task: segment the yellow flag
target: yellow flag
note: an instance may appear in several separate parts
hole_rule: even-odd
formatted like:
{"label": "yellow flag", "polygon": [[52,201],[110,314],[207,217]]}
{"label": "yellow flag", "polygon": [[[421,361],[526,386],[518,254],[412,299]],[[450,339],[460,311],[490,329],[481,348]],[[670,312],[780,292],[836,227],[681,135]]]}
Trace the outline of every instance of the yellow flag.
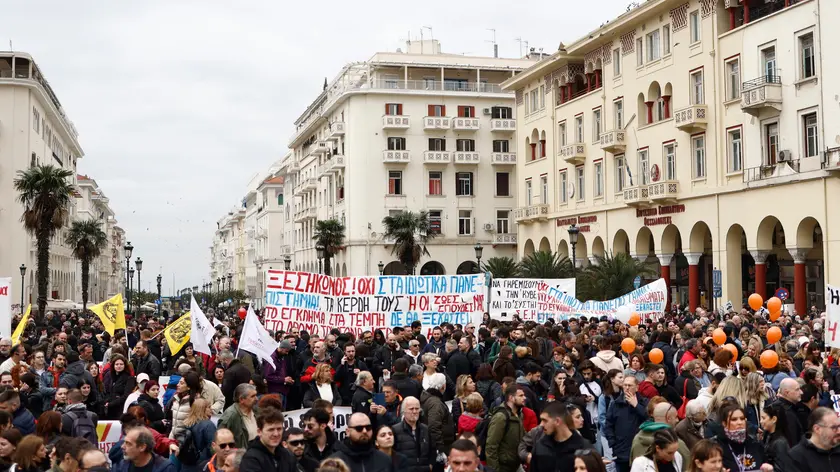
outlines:
{"label": "yellow flag", "polygon": [[31,310],[31,303],[27,308],[27,309],[24,315],[21,319],[11,338],[13,346],[17,344],[28,322]]}
{"label": "yellow flag", "polygon": [[122,295],[119,293],[111,298],[97,305],[88,307],[89,310],[98,315],[106,331],[113,336],[116,329],[125,329],[126,325]]}
{"label": "yellow flag", "polygon": [[190,312],[188,312],[170,324],[164,329],[164,335],[167,341],[171,354],[174,355],[182,349],[185,344],[190,341],[191,327],[191,316]]}

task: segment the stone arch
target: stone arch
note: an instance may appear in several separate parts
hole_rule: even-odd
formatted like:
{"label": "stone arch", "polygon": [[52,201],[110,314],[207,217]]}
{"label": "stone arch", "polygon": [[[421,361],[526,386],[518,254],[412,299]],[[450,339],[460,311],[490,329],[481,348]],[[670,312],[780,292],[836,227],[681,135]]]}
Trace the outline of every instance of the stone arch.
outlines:
{"label": "stone arch", "polygon": [[785,246],[785,231],[783,226],[779,219],[772,215],[768,215],[759,223],[757,232],[756,247],[759,250],[772,250],[774,246]]}
{"label": "stone arch", "polygon": [[347,265],[348,264],[344,263],[342,265],[342,276],[346,277],[347,275]]}
{"label": "stone arch", "polygon": [[642,126],[649,124],[646,120],[647,114],[647,108],[645,103],[646,99],[644,93],[640,92],[637,97],[637,120],[640,124]]}
{"label": "stone arch", "polygon": [[662,254],[670,255],[676,253],[682,249],[681,236],[679,229],[675,225],[671,224],[664,229],[660,244],[660,250]]}
{"label": "stone arch", "polygon": [[524,255],[527,256],[533,254],[535,251],[535,246],[532,240],[531,239],[527,239],[524,246]]}
{"label": "stone arch", "polygon": [[540,241],[539,247],[539,251],[542,252],[551,252],[551,250],[550,243],[547,237],[543,237]]}
{"label": "stone arch", "polygon": [[429,261],[422,266],[420,270],[420,275],[445,275],[446,272],[444,266],[440,262],[436,261]]}
{"label": "stone arch", "polygon": [[574,75],[572,82],[573,95],[586,89],[587,85],[586,79],[584,75],[580,73]]}
{"label": "stone arch", "polygon": [[698,221],[693,227],[690,233],[689,240],[689,251],[693,253],[705,253],[707,248],[711,251],[712,245],[712,239],[711,232],[707,224],[702,221]]}
{"label": "stone arch", "polygon": [[407,275],[408,273],[405,266],[399,261],[392,261],[385,265],[383,272],[384,275]]}
{"label": "stone arch", "polygon": [[[725,241],[726,257],[724,270],[722,274],[725,280],[726,294],[733,302],[736,306],[740,305],[745,290],[749,290],[751,294],[755,290],[754,285],[752,288],[744,286],[744,266],[749,267],[754,266],[754,261],[747,248],[747,242],[746,233],[741,225],[737,224],[733,224],[728,230],[725,237]],[[753,277],[747,277],[748,281]]]}
{"label": "stone arch", "polygon": [[622,253],[629,254],[630,250],[629,239],[627,233],[623,229],[619,229],[615,234],[613,238],[612,251],[613,254],[617,254]]}
{"label": "stone arch", "polygon": [[582,267],[588,264],[588,248],[585,233],[579,233],[577,242],[574,248],[574,256],[578,260],[574,262],[580,261],[577,267]]}
{"label": "stone arch", "polygon": [[796,238],[796,247],[802,249],[809,249],[814,247],[815,232],[819,229],[819,233],[821,234],[822,230],[818,221],[812,217],[806,217],[800,221],[797,229]]}
{"label": "stone arch", "polygon": [[597,256],[604,257],[606,253],[604,241],[600,236],[596,236],[593,240],[592,247],[592,256]]}
{"label": "stone arch", "polygon": [[541,141],[545,141],[546,139],[546,132],[545,130],[541,130],[540,133],[540,139]]}
{"label": "stone arch", "polygon": [[456,274],[471,274],[478,273],[479,269],[477,263],[471,260],[462,262],[456,269]]}
{"label": "stone arch", "polygon": [[635,255],[640,257],[643,256],[647,256],[655,253],[654,247],[655,247],[653,235],[650,229],[646,226],[642,226],[639,230],[636,237],[635,251]]}
{"label": "stone arch", "polygon": [[562,240],[558,243],[557,252],[561,257],[570,257],[570,252],[568,243],[564,240]]}

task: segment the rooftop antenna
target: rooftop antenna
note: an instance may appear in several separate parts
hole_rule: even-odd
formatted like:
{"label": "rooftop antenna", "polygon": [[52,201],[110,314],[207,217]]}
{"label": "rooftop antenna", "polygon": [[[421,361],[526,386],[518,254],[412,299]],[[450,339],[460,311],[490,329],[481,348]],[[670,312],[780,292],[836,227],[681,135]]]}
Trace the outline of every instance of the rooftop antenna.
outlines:
{"label": "rooftop antenna", "polygon": [[528,47],[529,45],[527,40],[523,40],[520,36],[514,39],[519,43],[519,45],[520,55],[519,53],[520,58],[523,57],[522,48],[523,42],[525,46],[525,50],[528,51]]}
{"label": "rooftop antenna", "polygon": [[492,28],[487,29],[487,30],[492,32],[493,33],[493,37],[492,41],[485,41],[487,42],[491,42],[493,45],[493,56],[494,58],[498,58],[498,45],[496,41],[496,30]]}
{"label": "rooftop antenna", "polygon": [[430,32],[430,36],[432,41],[434,40],[433,31],[432,27],[428,26],[422,26],[421,29],[421,55],[423,52],[423,44],[422,40],[423,30],[428,29]]}

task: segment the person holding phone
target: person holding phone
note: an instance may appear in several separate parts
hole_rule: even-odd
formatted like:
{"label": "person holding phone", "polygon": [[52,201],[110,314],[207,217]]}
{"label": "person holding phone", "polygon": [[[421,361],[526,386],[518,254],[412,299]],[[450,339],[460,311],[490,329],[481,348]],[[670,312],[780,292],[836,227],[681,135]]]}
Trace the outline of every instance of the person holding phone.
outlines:
{"label": "person holding phone", "polygon": [[344,347],[344,356],[332,364],[335,371],[335,381],[338,385],[338,391],[341,397],[343,406],[351,404],[353,394],[353,390],[358,374],[363,371],[369,371],[368,366],[360,359],[356,358],[356,346],[352,343],[347,342]]}

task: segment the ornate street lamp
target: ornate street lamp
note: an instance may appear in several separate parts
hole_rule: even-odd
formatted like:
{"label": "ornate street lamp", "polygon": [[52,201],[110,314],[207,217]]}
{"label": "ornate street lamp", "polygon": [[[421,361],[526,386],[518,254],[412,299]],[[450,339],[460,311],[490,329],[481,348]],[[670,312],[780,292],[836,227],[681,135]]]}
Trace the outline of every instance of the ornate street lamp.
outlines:
{"label": "ornate street lamp", "polygon": [[284,262],[285,270],[287,271],[291,270],[291,256],[287,254],[284,258]]}
{"label": "ornate street lamp", "polygon": [[227,277],[228,283],[228,291],[231,292],[232,292],[232,281],[233,275],[232,273],[228,273]]}
{"label": "ornate street lamp", "polygon": [[21,264],[19,269],[21,277],[21,286],[20,305],[21,315],[24,311],[23,307],[24,299],[25,277],[26,272],[27,268],[25,264]]}
{"label": "ornate street lamp", "polygon": [[477,272],[479,273],[481,272],[481,268],[480,263],[483,252],[483,247],[480,242],[474,246],[475,254],[477,262]]}
{"label": "ornate street lamp", "polygon": [[129,276],[128,297],[128,312],[131,313],[131,308],[130,303],[131,299],[131,295],[133,288],[133,281],[135,270],[136,269],[130,268],[128,272]]}
{"label": "ornate street lamp", "polygon": [[569,241],[572,247],[572,257],[573,275],[577,276],[576,275],[576,246],[578,238],[579,232],[579,228],[573,223],[568,230],[569,237]]}
{"label": "ornate street lamp", "polygon": [[[135,265],[137,272],[138,283],[137,288],[137,290],[138,296],[142,290],[141,285],[141,274],[143,262],[139,256],[138,256],[135,261]],[[139,314],[139,306],[138,304],[137,311],[138,316]]]}
{"label": "ornate street lamp", "polygon": [[131,308],[131,303],[130,299],[131,295],[131,285],[129,279],[130,265],[130,261],[132,254],[134,248],[131,242],[127,242],[124,248],[125,255],[126,261],[126,298],[128,311],[130,314]]}
{"label": "ornate street lamp", "polygon": [[159,274],[156,279],[157,284],[158,300],[158,317],[160,317],[162,312],[161,313],[162,303],[162,276]]}
{"label": "ornate street lamp", "polygon": [[378,267],[380,275],[383,275],[384,273],[384,269],[385,265],[381,260],[378,264]]}
{"label": "ornate street lamp", "polygon": [[320,243],[316,245],[316,254],[318,261],[318,271],[319,273],[323,273],[322,268],[322,259],[324,259],[325,255],[325,247],[321,244]]}

